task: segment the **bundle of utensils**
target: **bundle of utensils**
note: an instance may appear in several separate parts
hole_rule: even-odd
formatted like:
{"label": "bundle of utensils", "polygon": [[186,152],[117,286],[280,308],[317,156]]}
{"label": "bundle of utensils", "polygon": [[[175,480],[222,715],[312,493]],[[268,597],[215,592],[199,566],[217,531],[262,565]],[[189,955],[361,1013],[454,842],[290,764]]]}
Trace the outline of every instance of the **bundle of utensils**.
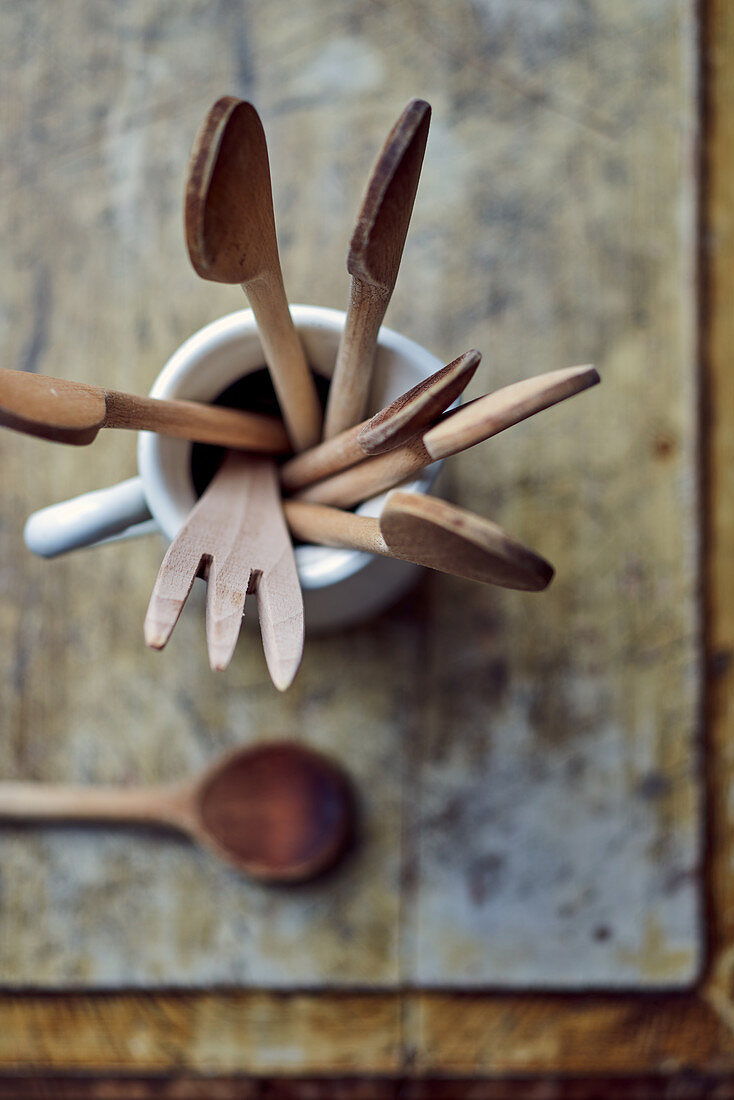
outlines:
{"label": "bundle of utensils", "polygon": [[[69,381],[8,370],[0,371],[0,424],[50,440],[79,445],[92,443],[101,427],[143,429],[227,448],[220,467],[169,547],[159,571],[145,619],[145,642],[158,650],[167,643],[197,575],[207,579],[206,636],[211,668],[226,669],[236,647],[248,592],[256,592],[264,653],[273,682],[282,691],[290,685],[302,659],[305,616],[292,540],[386,555],[480,582],[529,591],[544,590],[554,574],[550,564],[487,519],[433,497],[394,488],[430,464],[461,452],[600,381],[593,366],[572,367],[528,378],[452,409],[478,367],[480,352],[469,350],[365,421],[364,417],[380,327],[395,285],[422,166],[431,112],[424,100],[411,100],[393,127],[372,171],[349,249],[350,297],[324,414],[290,311],[278,255],[267,148],[262,124],[252,104],[225,96],[212,107],[196,139],[189,167],[185,201],[185,231],[190,260],[200,277],[243,286],[254,314],[283,419],[197,402],[140,397]],[[390,489],[379,519],[357,514],[348,509]]]}

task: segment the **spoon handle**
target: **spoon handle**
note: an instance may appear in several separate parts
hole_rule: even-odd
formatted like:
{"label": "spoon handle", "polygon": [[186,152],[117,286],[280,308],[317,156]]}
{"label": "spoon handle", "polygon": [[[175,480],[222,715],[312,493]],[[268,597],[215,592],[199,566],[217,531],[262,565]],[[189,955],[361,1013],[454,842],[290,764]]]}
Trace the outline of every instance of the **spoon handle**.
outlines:
{"label": "spoon handle", "polygon": [[1,782],[0,787],[0,819],[19,821],[52,821],[140,823],[185,828],[184,800],[180,789],[169,786],[129,788],[87,786],[83,787],[25,782]]}
{"label": "spoon handle", "polygon": [[322,412],[314,381],[308,366],[303,347],[294,326],[281,276],[272,275],[242,284],[256,319],[264,354],[293,447],[299,452],[318,444],[321,435]]}
{"label": "spoon handle", "polygon": [[311,504],[292,500],[284,502],[283,509],[291,534],[304,542],[341,548],[352,549],[389,556],[390,552],[381,534],[378,519],[326,506]]}
{"label": "spoon handle", "polygon": [[437,460],[460,452],[598,383],[601,377],[591,364],[557,370],[527,378],[470,402],[446,416],[424,434],[424,443],[432,459]]}
{"label": "spoon handle", "polygon": [[363,459],[358,463],[307,486],[295,494],[295,499],[342,508],[349,508],[412,477],[433,461],[423,443],[422,438],[418,436],[393,450]]}
{"label": "spoon handle", "polygon": [[334,474],[363,460],[366,455],[359,442],[359,436],[364,424],[359,424],[289,459],[280,466],[279,473],[281,486],[286,493],[294,493],[308,485]]}
{"label": "spoon handle", "polygon": [[593,366],[581,366],[551,372],[512,384],[444,414],[435,426],[391,451],[364,459],[357,464],[307,487],[296,494],[298,500],[347,508],[397,485],[434,461],[450,457],[486,440],[529,417],[599,382],[599,375]]}
{"label": "spoon handle", "polygon": [[153,431],[161,434],[225,447],[277,454],[287,452],[289,448],[288,437],[280,420],[255,413],[185,400],[167,400],[132,395],[109,390],[105,392],[106,406],[105,427]]}
{"label": "spoon handle", "polygon": [[330,387],[324,426],[324,439],[328,440],[358,423],[363,417],[371,382],[378,335],[391,294],[353,275],[350,287],[350,297],[345,324],[340,340],[336,362]]}
{"label": "spoon handle", "polygon": [[461,394],[473,375],[481,359],[480,352],[471,349],[392,401],[369,419],[327,439],[317,446],[291,458],[279,467],[281,486],[286,493],[293,493],[359,462],[367,455],[378,455],[394,449],[428,429]]}

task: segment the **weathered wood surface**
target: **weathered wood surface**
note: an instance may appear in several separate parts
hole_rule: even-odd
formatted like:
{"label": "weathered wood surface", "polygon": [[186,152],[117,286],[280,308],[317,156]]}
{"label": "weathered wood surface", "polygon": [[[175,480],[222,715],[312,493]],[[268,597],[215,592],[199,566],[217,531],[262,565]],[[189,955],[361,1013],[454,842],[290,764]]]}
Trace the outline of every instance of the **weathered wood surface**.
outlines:
{"label": "weathered wood surface", "polygon": [[[558,2],[537,7],[409,5],[181,5],[156,12],[138,0],[115,10],[73,0],[61,21],[35,3],[3,11],[2,302],[4,363],[131,390],[146,388],[171,350],[202,323],[241,304],[236,290],[202,284],[186,266],[180,225],[181,183],[191,138],[207,106],[224,90],[254,98],[268,127],[285,281],[292,299],[342,306],[347,284],[343,258],[366,171],[397,109],[414,93],[433,102],[434,120],[411,232],[388,321],[447,360],[473,344],[486,352],[472,395],[530,373],[589,360],[599,364],[604,386],[452,463],[447,484],[458,501],[486,513],[556,562],[560,574],[547,596],[525,598],[434,577],[388,617],[343,637],[308,641],[302,673],[285,699],[274,696],[257,646],[243,646],[224,682],[208,673],[196,614],[179,624],[176,661],[144,651],[140,624],[162,549],[155,541],[111,547],[50,564],[31,559],[21,544],[22,519],[34,507],[133,473],[132,440],[106,436],[87,454],[2,435],[2,768],[7,777],[103,782],[163,780],[197,769],[224,746],[292,731],[339,756],[363,788],[363,844],[342,872],[297,894],[267,892],[234,879],[182,845],[147,837],[8,832],[3,837],[0,963],[4,983],[54,986],[233,982],[265,986],[422,984],[669,987],[693,980],[700,959],[697,743],[699,675],[696,553],[694,208],[695,37],[691,5]],[[560,1034],[543,1045],[483,1046],[486,999],[460,1002],[478,1013],[447,1050],[446,1001],[428,996],[403,1013],[392,998],[355,999],[351,1040],[334,1035],[307,1055],[314,1017],[260,1032],[264,1003],[242,995],[172,1009],[170,1046],[154,1022],[167,1000],[140,1009],[141,1031],[130,1033],[136,1002],[119,1001],[106,1047],[94,1030],[99,1001],[72,1008],[76,1053],[44,1046],[48,1063],[141,1065],[162,1068],[174,1046],[193,1065],[224,1073],[235,1067],[394,1071],[415,1047],[418,1066],[538,1068],[569,1050]],[[0,1002],[8,1065],[29,1065],[46,1002]],[[630,1033],[639,1068],[673,1054]],[[253,1013],[258,1038],[241,1043],[243,1014]],[[331,1028],[343,1010],[326,1000],[322,1022]],[[510,1003],[497,1002],[495,1019],[511,1022]]]}

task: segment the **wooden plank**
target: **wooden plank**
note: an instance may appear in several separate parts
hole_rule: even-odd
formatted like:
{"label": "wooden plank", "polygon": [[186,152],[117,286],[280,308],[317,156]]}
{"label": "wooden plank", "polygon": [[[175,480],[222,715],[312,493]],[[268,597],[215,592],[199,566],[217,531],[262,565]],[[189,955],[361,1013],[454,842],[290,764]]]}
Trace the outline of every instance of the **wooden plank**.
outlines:
{"label": "wooden plank", "polygon": [[[171,781],[201,770],[223,749],[272,737],[296,736],[334,754],[371,798],[362,807],[363,844],[341,874],[291,893],[270,893],[167,837],[5,829],[0,862],[5,903],[0,910],[0,981],[11,985],[129,987],[224,983],[282,987],[393,984],[398,976],[400,770],[385,766],[400,738],[403,686],[411,677],[418,624],[380,625],[373,634],[311,640],[299,678],[281,699],[271,687],[258,636],[247,629],[224,679],[210,674],[206,658],[202,591],[194,591],[167,651],[154,655],[143,644],[143,619],[165,546],[155,538],[43,563],[22,546],[23,519],[36,507],[135,474],[135,436],[106,432],[85,452],[3,432],[0,438],[3,484],[1,547],[6,566],[0,628],[7,642],[0,654],[0,756],[4,778],[121,783]],[[209,19],[195,0],[188,0],[174,12],[153,12],[144,0],[103,18],[90,0],[72,0],[62,23],[41,7],[3,13],[2,70],[18,78],[3,85],[2,178],[7,198],[0,219],[8,260],[0,296],[7,325],[4,363],[143,394],[171,353],[202,324],[246,304],[240,288],[207,284],[192,273],[183,245],[182,192],[190,146],[209,105],[227,87],[255,94],[241,68],[254,29],[251,14],[230,4]],[[386,667],[382,654],[402,636],[401,654]],[[281,166],[278,209],[290,177]]]}
{"label": "wooden plank", "polygon": [[113,1078],[102,1081],[79,1078],[50,1078],[43,1082],[18,1077],[0,1078],[0,1100],[38,1100],[49,1097],[59,1100],[146,1100],[153,1096],[160,1100],[310,1100],[317,1096],[321,1100],[559,1100],[597,1100],[601,1096],[613,1096],[622,1100],[678,1100],[682,1093],[689,1100],[732,1100],[734,1084],[723,1076],[686,1074],[684,1083],[675,1078],[648,1075],[631,1078],[572,1077],[546,1081],[519,1078],[480,1082],[464,1079],[429,1078],[418,1080],[399,1080],[379,1078],[298,1078],[294,1079],[192,1078]]}
{"label": "wooden plank", "polygon": [[[201,768],[222,746],[297,730],[350,767],[364,795],[365,841],[343,872],[284,901],[218,870],[189,849],[162,838],[5,831],[0,973],[9,984],[161,987],[241,983],[274,988],[445,986],[659,987],[689,983],[699,966],[696,718],[699,689],[696,550],[688,520],[695,503],[693,177],[686,163],[694,122],[692,6],[597,5],[587,20],[567,1],[556,4],[552,34],[534,8],[520,22],[526,50],[499,9],[463,5],[449,18],[435,0],[422,38],[413,41],[402,9],[369,12],[360,36],[339,16],[336,48],[308,4],[295,12],[229,9],[205,25],[193,0],[164,22],[139,0],[125,14],[123,51],[112,19],[91,49],[83,29],[95,6],[76,0],[62,29],[42,11],[26,18],[49,48],[21,55],[27,24],[19,14],[8,16],[6,71],[22,64],[28,100],[6,93],[16,110],[7,137],[9,277],[2,293],[11,317],[8,355],[31,366],[129,390],[144,389],[165,358],[206,312],[241,305],[236,288],[212,287],[192,277],[182,254],[179,195],[191,137],[210,100],[208,55],[221,58],[220,87],[238,77],[235,41],[272,60],[249,83],[268,125],[286,278],[293,297],[340,303],[347,276],[335,252],[352,224],[348,193],[396,112],[380,81],[393,40],[405,44],[401,81],[436,101],[432,137],[390,320],[448,360],[471,344],[489,348],[472,392],[576,361],[597,360],[604,385],[452,461],[449,473],[459,502],[491,517],[559,565],[553,588],[539,599],[435,578],[376,626],[338,638],[309,639],[299,679],[281,701],[271,697],[258,646],[245,635],[224,683],[205,669],[199,597],[186,608],[173,645],[159,657],[141,648],[140,626],[161,554],[159,543],[121,545],[47,564],[30,559],[21,542],[22,520],[35,505],[133,472],[132,440],[107,433],[88,456],[5,434],[0,443],[8,472],[3,551],[9,586],[3,671],[3,758],[9,775],[58,781],[164,781]],[[344,80],[353,55],[374,114],[302,90]],[[51,297],[29,333],[24,256]],[[465,56],[475,79],[470,96],[452,70],[451,56]],[[553,94],[529,95],[538,69],[555,72]],[[449,47],[435,71],[428,62],[441,27]],[[365,148],[344,136],[344,119],[364,129]],[[102,73],[92,84],[75,76],[96,58]],[[499,42],[509,79],[499,79],[492,59]],[[80,159],[73,140],[83,124],[91,135]],[[183,71],[192,93],[182,101],[173,94]],[[459,98],[446,102],[446,79]]]}
{"label": "wooden plank", "polygon": [[[457,153],[487,135],[492,167],[463,176],[461,206],[468,223],[452,250],[476,277],[450,272],[460,322],[448,309],[434,338],[464,338],[489,351],[481,366],[496,384],[564,362],[595,362],[603,384],[450,462],[459,502],[481,509],[557,564],[557,576],[545,596],[531,600],[444,583],[429,588],[427,646],[419,723],[407,747],[419,782],[413,793],[415,892],[405,899],[414,923],[404,938],[403,972],[423,986],[542,988],[651,988],[689,985],[700,968],[697,889],[699,798],[697,743],[701,659],[697,561],[696,180],[696,51],[693,9],[684,5],[592,5],[586,22],[574,6],[552,5],[556,38],[531,17],[516,41],[492,4],[451,29],[456,55],[472,57],[475,85],[451,131]],[[537,109],[522,95],[533,81],[547,90]],[[498,90],[491,78],[497,62],[513,83]],[[490,59],[489,32],[502,42],[499,62]],[[492,313],[486,305],[493,290],[503,299]]]}
{"label": "wooden plank", "polygon": [[50,997],[29,996],[3,997],[0,1003],[0,1064],[4,1071],[38,1071],[40,1066],[67,1072],[105,1073],[184,1071],[212,1074],[246,1072],[254,1075],[327,1073],[350,1074],[361,1072],[389,1075],[399,1071],[400,1002],[393,996],[339,996],[210,993],[169,995],[101,995]]}
{"label": "wooden plank", "polygon": [[[383,1052],[384,1063],[410,1071],[416,1062],[414,1035],[431,1041],[443,1035],[435,1055],[418,1043],[419,1064],[442,1063],[448,1072],[495,1073],[502,1064],[522,1064],[522,1072],[562,1072],[627,1073],[635,1065],[669,1074],[685,1067],[685,1083],[696,1096],[695,1068],[715,1075],[734,1072],[730,967],[732,943],[731,815],[726,802],[731,776],[732,643],[734,616],[730,569],[734,545],[730,487],[734,410],[729,363],[731,340],[729,306],[734,288],[734,219],[727,181],[731,178],[732,85],[731,51],[734,44],[734,18],[725,0],[711,4],[710,27],[712,125],[710,137],[709,241],[715,246],[707,257],[711,285],[709,405],[714,412],[710,435],[711,534],[708,552],[711,694],[707,773],[710,781],[709,837],[712,874],[709,911],[711,962],[699,991],[667,997],[493,997],[404,996],[400,1021],[388,1012],[373,1019],[380,1041],[365,1023],[360,1004],[396,1005],[398,997],[361,997],[348,1000],[355,1023],[352,1070],[374,1071],[372,1040]],[[70,1065],[81,1065],[93,1045],[93,1068],[114,1064],[124,1043],[118,1028],[133,1016],[138,1025],[137,1042],[144,1055],[136,1062],[135,1043],[121,1055],[128,1067],[150,1064],[179,1069],[191,1048],[191,1027],[201,1027],[196,1011],[211,995],[189,997],[3,997],[0,1003],[1,1034],[6,1037],[1,1064],[37,1070],[44,1066],[67,1071]],[[223,1042],[239,1072],[252,1072],[250,1050],[236,1051],[237,1006],[248,1002],[255,1014],[263,994],[213,995]],[[329,1025],[324,1006],[344,1015],[345,1001],[337,995],[299,997],[303,1015]],[[292,1017],[291,1000],[265,996],[284,1044],[300,1032],[287,1023]],[[385,1058],[381,1040],[405,1030],[404,1049]],[[319,1064],[325,1073],[336,1061],[332,1043]],[[704,1084],[727,1095],[728,1082],[710,1078]],[[506,1047],[503,1054],[489,1048],[492,1034]],[[455,1027],[466,1028],[466,1038],[445,1038]],[[88,1005],[88,1028],[78,1027]],[[294,1064],[303,1059],[296,1040]],[[546,1043],[541,1049],[536,1041],[539,1030]],[[455,1026],[453,1012],[463,1006]]]}

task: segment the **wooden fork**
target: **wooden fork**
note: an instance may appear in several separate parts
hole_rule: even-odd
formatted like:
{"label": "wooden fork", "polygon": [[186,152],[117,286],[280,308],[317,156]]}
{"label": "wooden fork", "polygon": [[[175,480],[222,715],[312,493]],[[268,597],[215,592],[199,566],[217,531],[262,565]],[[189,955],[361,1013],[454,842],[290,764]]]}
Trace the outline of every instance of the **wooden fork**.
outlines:
{"label": "wooden fork", "polygon": [[186,522],[169,547],[159,571],[146,615],[144,630],[146,644],[159,650],[167,643],[197,575],[207,578],[206,634],[209,659],[212,670],[223,670],[229,665],[239,636],[247,591],[256,591],[263,647],[270,675],[276,687],[283,692],[291,683],[300,664],[303,650],[304,624],[303,601],[291,542],[282,511],[277,473],[274,461],[247,453],[230,451],[207,489],[192,510]]}

